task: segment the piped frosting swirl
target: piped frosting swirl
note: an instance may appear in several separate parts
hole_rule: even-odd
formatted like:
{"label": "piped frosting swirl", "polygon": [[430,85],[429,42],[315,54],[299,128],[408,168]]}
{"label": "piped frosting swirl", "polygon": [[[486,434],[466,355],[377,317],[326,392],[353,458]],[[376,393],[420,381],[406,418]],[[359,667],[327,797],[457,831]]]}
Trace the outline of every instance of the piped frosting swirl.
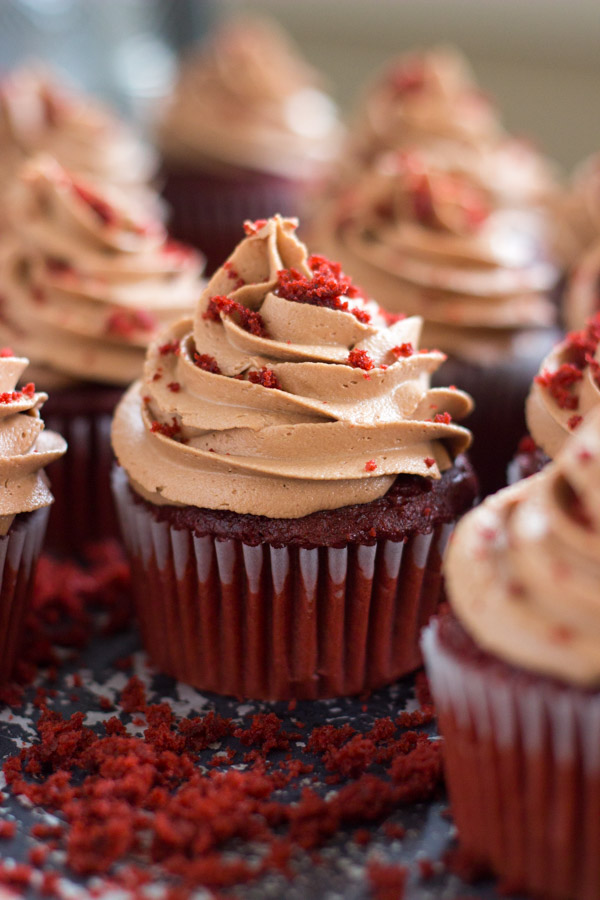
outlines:
{"label": "piped frosting swirl", "polygon": [[470,443],[470,433],[452,420],[465,416],[472,406],[469,397],[456,389],[430,388],[429,378],[445,358],[439,351],[419,351],[420,318],[402,319],[390,325],[377,305],[364,298],[337,266],[320,257],[310,257],[295,235],[296,221],[278,218],[247,225],[248,235],[208,284],[193,320],[185,319],[161,335],[149,348],[142,382],[133,385],[117,409],[113,425],[113,446],[135,489],[152,502],[190,505],[280,518],[295,518],[321,510],[368,502],[384,495],[400,472],[436,479]]}
{"label": "piped frosting swirl", "polygon": [[597,688],[600,683],[600,409],[596,409],[564,445],[555,462],[540,473],[490,497],[459,523],[447,556],[445,570],[447,590],[454,612],[480,646],[510,663],[584,687]]}
{"label": "piped frosting swirl", "polygon": [[550,260],[545,220],[536,211],[498,206],[488,192],[466,174],[436,165],[416,151],[401,151],[380,157],[376,166],[364,171],[355,185],[345,191],[316,231],[351,273],[389,309],[422,315],[426,322],[424,340],[456,355],[484,362],[514,351],[521,331],[528,331],[528,341],[555,321],[555,310],[548,294],[558,280],[559,270]]}
{"label": "piped frosting swirl", "polygon": [[36,392],[34,384],[30,382],[17,391],[16,387],[28,365],[28,359],[16,357],[8,347],[0,350],[0,482],[2,486],[0,493],[0,535],[5,535],[16,515],[33,511],[51,504],[53,500],[43,469],[49,464],[63,455],[66,450],[66,444],[63,438],[53,432],[44,430],[44,423],[40,415],[40,410],[48,394]]}
{"label": "piped frosting swirl", "polygon": [[158,126],[159,140],[164,155],[170,162],[183,165],[236,166],[296,178],[312,175],[333,157],[342,133],[334,104],[320,88],[320,80],[316,72],[300,58],[285,34],[273,22],[251,18],[226,22],[211,36],[200,50],[183,64],[177,84]]}
{"label": "piped frosting swirl", "polygon": [[552,459],[559,453],[569,436],[596,407],[600,406],[600,313],[588,321],[584,330],[570,332],[564,341],[560,342],[542,362],[539,374],[535,377],[526,404],[526,415],[528,428],[536,444]]}
{"label": "piped frosting swirl", "polygon": [[39,365],[73,378],[128,385],[139,373],[147,344],[164,325],[192,310],[204,286],[201,277],[202,259],[193,251],[169,240],[161,221],[150,218],[117,189],[106,187],[101,191],[69,173],[50,157],[39,157],[24,164],[11,199],[12,230],[0,251],[0,269],[4,286],[0,335]]}

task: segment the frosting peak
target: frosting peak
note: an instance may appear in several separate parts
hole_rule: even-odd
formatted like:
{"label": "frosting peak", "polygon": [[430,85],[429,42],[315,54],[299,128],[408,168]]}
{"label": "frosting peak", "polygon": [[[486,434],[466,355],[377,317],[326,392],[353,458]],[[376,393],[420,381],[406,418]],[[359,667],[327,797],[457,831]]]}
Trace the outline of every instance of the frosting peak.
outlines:
{"label": "frosting peak", "polygon": [[600,620],[598,603],[600,576],[600,408],[568,439],[556,460],[542,472],[492,496],[459,523],[446,559],[446,577],[450,600],[456,615],[481,646],[511,663],[575,684],[597,688],[600,683]]}
{"label": "frosting peak", "polygon": [[8,347],[0,350],[0,481],[3,487],[0,493],[0,536],[7,533],[16,514],[32,511],[51,504],[53,500],[43,470],[45,466],[62,456],[66,449],[66,443],[59,435],[44,430],[44,423],[40,416],[40,410],[48,394],[36,392],[34,383],[29,383],[17,391],[16,386],[28,365],[28,359],[16,357]]}
{"label": "frosting peak", "polygon": [[193,320],[184,320],[164,333],[149,348],[142,384],[134,384],[117,410],[113,430],[114,451],[138,490],[154,502],[178,503],[276,517],[296,518],[323,509],[370,501],[384,495],[400,472],[435,479],[470,442],[469,432],[452,421],[469,413],[471,400],[459,390],[429,388],[429,378],[445,358],[439,351],[419,351],[420,318],[401,319],[390,325],[377,304],[366,299],[337,265],[317,256],[310,257],[295,235],[296,221],[275,217],[264,222],[246,224],[247,236],[207,284]]}
{"label": "frosting peak", "polygon": [[320,89],[318,74],[301,59],[283,31],[268,20],[249,18],[225,22],[208,40],[198,52],[184,63],[173,95],[159,125],[159,138],[165,155],[175,162],[191,164],[233,165],[296,178],[312,174],[315,168],[330,160],[335,152],[341,131],[334,104]]}
{"label": "frosting peak", "polygon": [[50,157],[42,156],[24,163],[10,199],[11,232],[0,252],[0,265],[3,277],[3,320],[0,332],[36,362],[71,377],[122,384],[128,384],[138,374],[146,345],[163,325],[191,310],[202,290],[200,257],[189,249],[169,240],[163,225],[115,187],[93,185],[69,173]]}

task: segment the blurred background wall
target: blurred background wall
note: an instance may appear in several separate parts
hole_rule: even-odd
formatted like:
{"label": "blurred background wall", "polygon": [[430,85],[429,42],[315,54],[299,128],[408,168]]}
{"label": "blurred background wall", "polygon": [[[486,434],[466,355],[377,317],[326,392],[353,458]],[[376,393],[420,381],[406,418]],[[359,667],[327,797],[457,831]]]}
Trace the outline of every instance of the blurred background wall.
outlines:
{"label": "blurred background wall", "polygon": [[350,109],[359,87],[387,58],[412,47],[443,41],[455,43],[467,53],[484,88],[497,99],[511,131],[534,138],[547,152],[568,167],[600,145],[600,0],[0,0],[0,67],[5,70],[26,58],[48,59],[86,87],[100,93],[144,121],[150,114],[157,100],[168,90],[178,53],[202,36],[218,18],[240,11],[266,12],[280,21],[296,39],[306,56],[326,74],[330,88],[345,109]]}

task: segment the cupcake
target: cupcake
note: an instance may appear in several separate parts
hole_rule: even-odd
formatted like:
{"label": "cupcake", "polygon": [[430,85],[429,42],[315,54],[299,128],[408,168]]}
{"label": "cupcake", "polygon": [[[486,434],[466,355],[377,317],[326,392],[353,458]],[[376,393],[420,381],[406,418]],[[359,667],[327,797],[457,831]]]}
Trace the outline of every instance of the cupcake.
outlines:
{"label": "cupcake", "polygon": [[583,330],[570,332],[551,352],[542,362],[539,372],[533,380],[526,404],[526,416],[528,433],[509,469],[509,482],[514,482],[539,470],[560,452],[571,433],[578,428],[591,411],[600,405],[600,312],[590,319]]}
{"label": "cupcake", "polygon": [[333,157],[341,132],[334,105],[321,88],[319,75],[301,59],[285,34],[273,23],[257,19],[237,19],[223,23],[199,51],[184,62],[173,93],[158,122],[158,141],[163,160],[164,196],[172,208],[171,229],[175,236],[202,248],[207,255],[208,269],[211,273],[232,250],[241,237],[240,223],[248,217],[268,216],[277,207],[292,215],[299,212],[304,195]]}
{"label": "cupcake", "polygon": [[0,349],[0,468],[2,488],[0,492],[0,683],[5,682],[12,674],[22,643],[25,620],[32,590],[36,566],[44,538],[52,496],[44,469],[65,453],[66,443],[58,434],[45,430],[40,411],[48,394],[37,392],[32,381],[17,390],[17,385],[28,365],[28,360],[15,355],[11,348]]}
{"label": "cupcake", "polygon": [[2,301],[0,339],[31,359],[37,382],[54,391],[46,410],[48,425],[66,435],[70,447],[69,458],[56,466],[53,475],[57,499],[53,515],[52,541],[68,547],[109,533],[115,524],[109,485],[111,455],[109,434],[111,413],[124,388],[138,375],[147,344],[167,323],[191,310],[202,292],[201,263],[196,253],[169,240],[163,226],[114,187],[101,190],[68,172],[49,156],[25,162],[11,196],[10,229],[0,249],[0,274]]}
{"label": "cupcake", "polygon": [[600,530],[598,486],[600,482],[600,410],[596,409],[565,443],[555,462],[537,475],[496,494],[464,518],[457,529],[444,566],[452,613],[434,622],[423,635],[423,649],[444,743],[446,779],[462,852],[479,869],[490,871],[501,879],[504,890],[551,900],[595,900],[600,894],[600,866],[597,850],[597,824],[600,819],[600,802],[596,786],[599,771],[600,649],[597,600],[600,586]]}
{"label": "cupcake", "polygon": [[439,603],[442,550],[457,517],[472,505],[478,487],[464,455],[471,435],[454,421],[469,412],[471,401],[461,390],[429,387],[429,376],[444,359],[438,351],[418,351],[421,321],[417,316],[389,324],[376,303],[366,300],[336,264],[308,253],[295,236],[296,221],[278,217],[246,225],[247,236],[209,282],[194,316],[167,329],[149,348],[142,379],[132,386],[117,407],[111,433],[118,462],[113,487],[133,573],[133,590],[145,645],[158,669],[207,691],[263,699],[310,698],[358,693],[387,683],[419,666],[418,632]]}
{"label": "cupcake", "polygon": [[551,295],[561,274],[551,255],[546,217],[536,210],[498,205],[488,191],[463,172],[432,165],[417,150],[384,155],[345,192],[313,229],[325,250],[340,259],[345,269],[389,311],[425,317],[423,340],[426,346],[439,346],[449,357],[440,377],[467,388],[475,400],[475,412],[469,423],[475,435],[474,460],[485,493],[505,483],[506,466],[524,429],[523,405],[532,379],[543,356],[557,339],[555,298]]}
{"label": "cupcake", "polygon": [[[42,152],[51,155],[72,174],[89,182],[109,182],[132,194],[138,202],[151,205],[155,213],[161,209],[157,196],[147,187],[156,170],[156,155],[125,125],[92,98],[77,95],[62,85],[45,69],[38,67],[23,67],[12,72],[0,82],[0,197],[12,185],[24,160]],[[0,224],[6,225],[4,208],[0,214]]]}

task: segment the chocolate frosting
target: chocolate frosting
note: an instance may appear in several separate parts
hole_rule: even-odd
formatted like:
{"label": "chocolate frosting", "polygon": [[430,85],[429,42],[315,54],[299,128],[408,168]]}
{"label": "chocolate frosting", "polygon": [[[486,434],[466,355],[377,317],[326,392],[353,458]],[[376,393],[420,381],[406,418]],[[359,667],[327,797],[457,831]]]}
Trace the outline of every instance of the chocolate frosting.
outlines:
{"label": "chocolate frosting", "polygon": [[29,356],[34,363],[65,377],[127,385],[139,374],[147,344],[162,327],[193,308],[204,286],[200,276],[202,264],[199,254],[169,240],[162,224],[142,210],[116,188],[104,187],[102,191],[69,173],[50,157],[39,157],[24,164],[11,197],[10,215],[12,228],[0,250],[0,269],[3,285],[3,313],[0,329],[1,338]]}
{"label": "chocolate frosting", "polygon": [[567,441],[555,460],[542,472],[487,499],[459,523],[447,555],[445,571],[447,589],[454,612],[478,644],[509,663],[583,687],[597,688],[600,683],[600,631],[598,617],[600,571],[600,412],[598,407]]}
{"label": "chocolate frosting", "polygon": [[176,87],[158,125],[159,144],[168,162],[188,166],[236,166],[295,178],[311,176],[333,157],[342,133],[334,104],[320,88],[318,74],[300,58],[288,38],[273,22],[251,18],[226,22],[211,36],[203,47],[183,64]]}
{"label": "chocolate frosting", "polygon": [[28,364],[28,359],[15,357],[10,349],[6,348],[0,352],[0,481],[3,487],[0,493],[0,535],[5,535],[16,515],[33,511],[51,504],[53,500],[43,469],[49,464],[63,455],[67,449],[64,439],[53,432],[44,430],[44,424],[39,412],[48,394],[36,392],[34,384],[30,382],[20,390],[15,390]]}
{"label": "chocolate frosting", "polygon": [[543,337],[543,330],[554,323],[555,309],[548,295],[558,280],[559,271],[549,258],[545,218],[533,210],[502,207],[467,174],[431,164],[421,153],[403,151],[382,156],[331,208],[315,230],[328,252],[335,253],[347,270],[388,309],[425,317],[424,341],[464,358],[485,364],[520,351],[521,335],[525,330],[529,344]]}
{"label": "chocolate frosting", "polygon": [[455,389],[431,388],[428,381],[445,357],[438,351],[417,351],[422,320],[415,316],[389,325],[376,303],[365,300],[336,267],[319,257],[310,257],[295,235],[296,221],[276,218],[247,225],[248,236],[206,286],[193,320],[186,319],[164,332],[149,348],[142,381],[132,386],[117,409],[113,425],[113,446],[135,489],[151,502],[190,505],[272,517],[296,518],[321,510],[368,502],[384,495],[400,472],[436,479],[470,443],[470,433],[453,422],[471,411],[470,397]]}

